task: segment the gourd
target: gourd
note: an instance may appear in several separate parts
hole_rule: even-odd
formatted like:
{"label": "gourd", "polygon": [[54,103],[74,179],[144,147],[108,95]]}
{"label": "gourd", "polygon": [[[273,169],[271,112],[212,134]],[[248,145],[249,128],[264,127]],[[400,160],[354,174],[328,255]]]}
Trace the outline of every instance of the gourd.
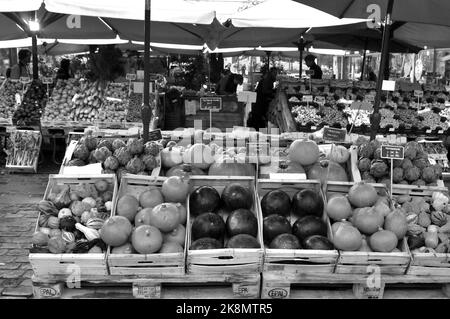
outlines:
{"label": "gourd", "polygon": [[449,220],[446,224],[440,227],[439,232],[444,233],[450,233],[450,222]]}
{"label": "gourd", "polygon": [[56,236],[58,237],[53,237],[49,239],[48,243],[48,247],[49,251],[56,254],[63,253],[65,252],[66,248],[66,243],[62,238],[61,236]]}
{"label": "gourd", "polygon": [[61,235],[62,239],[67,243],[71,243],[75,241],[75,237],[73,233],[71,232],[63,231]]}
{"label": "gourd", "polygon": [[41,200],[38,205],[38,210],[44,214],[55,216],[58,216],[58,210],[52,202],[47,200]]}
{"label": "gourd", "polygon": [[58,218],[54,216],[50,216],[48,220],[47,224],[49,228],[58,229],[60,224]]}
{"label": "gourd", "polygon": [[94,229],[86,227],[79,223],[76,223],[75,225],[76,229],[77,229],[82,232],[89,241],[91,241],[95,239],[100,238],[100,235],[98,231]]}
{"label": "gourd", "polygon": [[100,218],[90,218],[85,224],[87,227],[98,230],[103,226],[104,222],[104,220]]}
{"label": "gourd", "polygon": [[431,232],[436,233],[439,231],[439,227],[435,225],[429,225],[427,229],[427,232]]}
{"label": "gourd", "polygon": [[65,187],[56,197],[54,203],[56,207],[56,208],[61,209],[69,206],[71,202],[70,196],[69,193],[70,192],[69,187]]}
{"label": "gourd", "polygon": [[447,222],[447,215],[440,211],[433,211],[431,214],[431,222],[434,224],[438,226],[442,226],[446,224]]}
{"label": "gourd", "polygon": [[423,227],[428,227],[431,223],[431,219],[429,214],[423,212],[418,215],[417,225],[418,224]]}
{"label": "gourd", "polygon": [[410,236],[417,236],[425,232],[425,228],[419,225],[415,224],[408,224],[407,235]]}
{"label": "gourd", "polygon": [[64,208],[60,210],[58,214],[58,218],[60,219],[64,217],[71,216],[72,216],[72,211],[68,208]]}
{"label": "gourd", "polygon": [[112,209],[112,201],[108,201],[106,202],[105,203],[105,207],[107,211],[111,211]]}
{"label": "gourd", "polygon": [[425,245],[426,247],[435,249],[438,245],[439,239],[437,233],[438,232],[426,232],[424,233]]}

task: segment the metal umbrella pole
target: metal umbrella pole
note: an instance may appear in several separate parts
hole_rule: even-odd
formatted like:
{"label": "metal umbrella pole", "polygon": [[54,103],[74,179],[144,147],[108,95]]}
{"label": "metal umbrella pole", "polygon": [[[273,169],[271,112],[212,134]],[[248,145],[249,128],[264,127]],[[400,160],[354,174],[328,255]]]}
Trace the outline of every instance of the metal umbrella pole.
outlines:
{"label": "metal umbrella pole", "polygon": [[371,119],[371,140],[375,139],[379,127],[381,116],[379,113],[379,109],[381,100],[381,95],[382,83],[383,83],[386,64],[388,62],[389,54],[389,42],[391,31],[391,18],[394,0],[389,0],[386,13],[385,20],[385,25],[383,31],[382,45],[382,49],[380,65],[376,88],[376,93],[374,105],[374,110]]}
{"label": "metal umbrella pole", "polygon": [[368,42],[368,38],[366,38],[365,41],[364,46],[363,57],[361,69],[361,75],[360,80],[363,81],[364,77],[365,68],[366,60],[366,54]]}
{"label": "metal umbrella pole", "polygon": [[145,0],[145,27],[144,32],[145,32],[144,55],[144,84],[143,103],[142,112],[141,110],[143,125],[143,135],[144,143],[148,141],[149,135],[149,127],[152,115],[152,110],[150,106],[150,42],[150,28],[151,6],[151,0]]}

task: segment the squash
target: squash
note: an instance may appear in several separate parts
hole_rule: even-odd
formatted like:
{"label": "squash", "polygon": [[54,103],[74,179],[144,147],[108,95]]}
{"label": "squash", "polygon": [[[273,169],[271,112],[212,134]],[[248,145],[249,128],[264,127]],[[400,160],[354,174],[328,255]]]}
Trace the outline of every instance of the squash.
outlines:
{"label": "squash", "polygon": [[424,235],[425,245],[426,247],[435,249],[438,246],[439,240],[437,233],[438,232],[426,232],[422,235]]}
{"label": "squash", "polygon": [[233,163],[221,162],[216,162],[210,166],[208,171],[208,175],[223,176],[255,176],[256,173],[255,168],[252,164],[246,163],[245,164],[241,163],[231,162]]}
{"label": "squash", "polygon": [[41,200],[38,205],[38,209],[41,213],[54,216],[58,216],[58,212],[59,212],[55,205],[50,201],[46,200]]}
{"label": "squash", "polygon": [[339,145],[333,145],[331,149],[329,156],[328,154],[328,159],[337,163],[342,164],[347,162],[350,156],[350,152],[349,151],[345,146]]}
{"label": "squash", "polygon": [[77,229],[82,232],[89,241],[91,241],[95,239],[100,238],[100,235],[98,231],[94,229],[86,227],[79,223],[76,223],[75,225],[76,229]]}
{"label": "squash", "polygon": [[447,222],[447,215],[440,211],[433,211],[431,214],[431,221],[434,225],[441,226],[445,225]]}
{"label": "squash", "polygon": [[166,168],[170,168],[178,165],[183,163],[183,148],[179,147],[166,147],[160,152],[162,166]]}
{"label": "squash", "polygon": [[348,182],[348,177],[346,172],[344,168],[339,164],[335,162],[328,160],[322,160],[309,167],[307,171],[307,179],[313,179],[320,180],[324,184],[328,181],[337,181]]}
{"label": "squash", "polygon": [[214,155],[212,149],[207,145],[200,143],[196,143],[189,148],[185,150],[185,151],[182,157],[185,164],[189,164],[200,169],[208,169],[214,161]]}

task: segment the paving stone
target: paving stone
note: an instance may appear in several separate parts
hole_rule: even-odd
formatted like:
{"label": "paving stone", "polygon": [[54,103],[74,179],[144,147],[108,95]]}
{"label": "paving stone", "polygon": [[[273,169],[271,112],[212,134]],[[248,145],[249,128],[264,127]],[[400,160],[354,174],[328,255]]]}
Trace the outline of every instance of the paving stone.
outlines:
{"label": "paving stone", "polygon": [[0,278],[9,279],[18,278],[22,277],[25,272],[25,270],[21,269],[17,270],[2,270],[0,273]]}
{"label": "paving stone", "polygon": [[33,271],[32,270],[28,270],[21,276],[24,278],[28,279],[32,278],[33,274]]}
{"label": "paving stone", "polygon": [[5,264],[0,263],[0,269],[11,270],[20,269],[18,268],[24,269],[20,267],[23,266],[23,263],[9,262],[7,263],[3,263]]}
{"label": "paving stone", "polygon": [[31,287],[19,286],[21,287],[11,288],[6,288],[2,291],[2,295],[5,296],[25,297],[30,297],[34,294],[33,293],[32,287]]}
{"label": "paving stone", "polygon": [[[23,244],[27,244],[31,245],[32,238],[33,237],[25,233],[23,233],[23,237],[21,234],[20,237],[5,237],[1,236],[0,239],[0,243],[12,243]],[[18,234],[15,235],[18,236]]]}
{"label": "paving stone", "polygon": [[0,249],[0,256],[4,255],[9,251],[7,249]]}
{"label": "paving stone", "polygon": [[0,257],[0,264],[3,263],[10,263],[14,261],[16,257],[12,256],[9,256],[3,255],[1,256]]}
{"label": "paving stone", "polygon": [[27,279],[23,280],[20,284],[20,286],[29,287],[33,287],[33,283],[31,279]]}
{"label": "paving stone", "polygon": [[5,254],[9,254],[10,250],[17,250],[17,249],[26,251],[28,252],[31,245],[30,243],[0,243],[0,248],[4,248],[8,249],[8,252]]}
{"label": "paving stone", "polygon": [[24,249],[12,249],[6,254],[9,256],[27,256],[29,253],[29,251]]}
{"label": "paving stone", "polygon": [[20,267],[20,269],[29,270],[33,269],[32,268],[31,264],[29,263],[22,263]]}
{"label": "paving stone", "polygon": [[6,288],[13,288],[18,286],[25,280],[22,278],[8,278],[3,281],[3,287]]}
{"label": "paving stone", "polygon": [[27,254],[26,256],[21,256],[15,257],[17,258],[13,261],[20,263],[29,263],[29,259]]}

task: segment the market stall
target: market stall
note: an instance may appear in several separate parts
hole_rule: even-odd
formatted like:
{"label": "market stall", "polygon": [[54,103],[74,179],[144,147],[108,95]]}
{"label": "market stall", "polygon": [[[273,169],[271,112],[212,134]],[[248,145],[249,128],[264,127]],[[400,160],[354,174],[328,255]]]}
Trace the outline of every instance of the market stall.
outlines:
{"label": "market stall", "polygon": [[[450,284],[450,193],[443,180],[450,171],[445,140],[450,131],[449,90],[442,84],[398,82],[382,91],[377,83],[364,81],[278,77],[276,94],[269,107],[269,129],[256,131],[246,126],[249,107],[256,100],[254,92],[244,91],[234,95],[212,94],[209,72],[201,81],[192,75],[196,90],[167,84],[166,77],[152,72],[150,65],[150,35],[166,24],[181,31],[172,38],[188,33],[192,41],[227,47],[237,43],[259,43],[263,45],[282,43],[314,26],[339,24],[339,18],[314,16],[300,21],[309,28],[297,25],[296,3],[268,1],[234,14],[236,25],[224,26],[210,7],[199,7],[199,12],[188,11],[183,1],[169,1],[181,7],[168,8],[164,1],[155,1],[155,21],[150,23],[150,2],[129,5],[118,1],[78,1],[47,0],[45,10],[63,15],[80,14],[104,25],[92,31],[106,34],[127,31],[130,40],[145,40],[144,70],[129,72],[118,70],[125,58],[112,46],[93,48],[79,76],[66,80],[45,76],[15,80],[5,79],[0,90],[0,125],[8,134],[6,168],[19,173],[36,173],[41,145],[57,137],[65,140],[65,153],[57,172],[49,175],[45,193],[37,204],[38,214],[32,235],[27,240],[34,298],[93,297],[100,291],[109,293],[121,287],[123,296],[146,299],[167,298],[173,285],[179,290],[174,296],[180,298],[289,298],[306,293],[311,297],[325,297],[336,285],[344,286],[345,294],[354,298],[385,298],[394,284],[436,284],[448,297]],[[372,117],[379,105],[380,122],[374,139]],[[380,276],[376,284],[369,283],[366,278],[374,268]],[[59,23],[52,21],[41,32],[57,32]],[[273,20],[260,18],[272,10]],[[402,49],[413,45],[397,42]]]}

